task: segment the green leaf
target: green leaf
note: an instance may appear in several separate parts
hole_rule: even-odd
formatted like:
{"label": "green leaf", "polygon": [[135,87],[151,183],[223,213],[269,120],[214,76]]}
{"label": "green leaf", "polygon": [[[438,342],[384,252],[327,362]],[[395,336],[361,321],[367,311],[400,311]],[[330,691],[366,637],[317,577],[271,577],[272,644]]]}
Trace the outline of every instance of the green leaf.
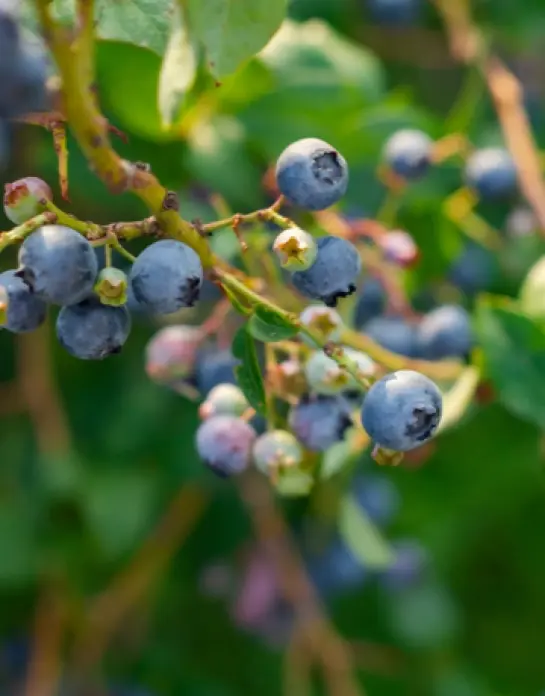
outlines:
{"label": "green leaf", "polygon": [[188,0],[187,6],[190,25],[195,36],[204,46],[211,72],[215,77],[220,78],[234,72],[240,64],[249,59],[265,46],[280,26],[285,15],[288,0]]}
{"label": "green leaf", "polygon": [[2,549],[0,556],[0,585],[11,586],[18,586],[31,580],[38,568],[38,563],[33,514],[28,500],[16,496],[0,502],[0,545]]}
{"label": "green leaf", "polygon": [[248,323],[248,330],[255,339],[265,342],[275,342],[288,339],[294,336],[298,333],[298,329],[284,317],[280,314],[270,309],[263,307],[257,307],[254,314],[250,319]]}
{"label": "green leaf", "polygon": [[236,367],[235,370],[237,381],[248,401],[255,410],[262,414],[266,414],[266,401],[264,384],[256,353],[255,342],[245,326],[240,329],[235,336],[232,346],[233,355],[240,360],[242,364]]}
{"label": "green leaf", "polygon": [[[121,41],[147,48],[160,55],[165,52],[172,23],[172,16],[176,0],[97,0],[95,16],[97,38]],[[52,14],[56,20],[66,24],[73,24],[75,17],[75,0],[55,0],[52,4]],[[38,25],[32,0],[25,0],[22,9],[23,21],[26,27],[35,32]]]}
{"label": "green leaf", "polygon": [[393,551],[352,494],[348,494],[342,499],[340,512],[339,527],[342,538],[350,550],[366,567],[378,570],[384,569],[390,566],[394,559]]}
{"label": "green leaf", "polygon": [[319,472],[320,479],[325,480],[331,478],[343,470],[348,467],[360,457],[362,453],[359,447],[354,445],[353,438],[357,431],[355,428],[351,428],[345,435],[343,440],[332,445],[324,454]]}
{"label": "green leaf", "polygon": [[158,107],[161,117],[162,125],[168,130],[178,118],[188,92],[193,85],[196,77],[198,63],[194,46],[188,33],[186,24],[182,20],[180,12],[175,12],[175,19],[164,57],[159,78],[158,95]]}
{"label": "green leaf", "polygon": [[545,401],[543,397],[545,390],[545,333],[539,325],[516,310],[513,305],[507,302],[493,305],[488,301],[483,301],[477,309],[476,324],[478,339],[483,351],[485,368],[497,388],[501,401],[509,410],[541,428],[545,428]]}
{"label": "green leaf", "polygon": [[474,366],[470,366],[463,370],[462,374],[448,392],[444,395],[443,402],[443,414],[439,429],[439,433],[457,424],[463,417],[466,413],[474,397],[480,378],[480,372],[478,368]]}

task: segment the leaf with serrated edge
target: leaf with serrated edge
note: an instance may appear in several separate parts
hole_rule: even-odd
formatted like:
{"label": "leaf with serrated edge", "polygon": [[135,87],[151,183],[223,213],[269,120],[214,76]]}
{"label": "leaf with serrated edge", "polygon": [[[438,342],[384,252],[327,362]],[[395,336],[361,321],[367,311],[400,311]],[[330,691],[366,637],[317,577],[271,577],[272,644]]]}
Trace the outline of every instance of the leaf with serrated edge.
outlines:
{"label": "leaf with serrated edge", "polygon": [[233,341],[232,348],[233,355],[243,363],[235,368],[235,374],[239,385],[251,406],[260,413],[266,414],[266,405],[265,390],[261,373],[256,354],[254,340],[244,326],[237,333]]}

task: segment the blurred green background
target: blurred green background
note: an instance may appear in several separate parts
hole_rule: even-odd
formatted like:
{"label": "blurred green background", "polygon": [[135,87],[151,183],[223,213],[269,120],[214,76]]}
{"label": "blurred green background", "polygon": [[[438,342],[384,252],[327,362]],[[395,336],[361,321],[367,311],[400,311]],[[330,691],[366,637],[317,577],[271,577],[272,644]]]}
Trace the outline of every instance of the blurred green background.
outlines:
{"label": "blurred green background", "polygon": [[[81,363],[60,350],[49,327],[25,338],[0,331],[0,692],[11,695],[29,663],[55,681],[57,661],[70,665],[70,640],[55,637],[63,613],[80,618],[128,567],[137,581],[152,567],[149,589],[138,594],[92,673],[133,693],[194,696],[281,695],[286,645],[268,644],[232,621],[228,598],[215,597],[202,578],[214,563],[240,568],[254,536],[250,521],[233,485],[216,483],[196,459],[193,438],[198,421],[196,404],[149,381],[144,371],[144,350],[157,325],[138,318],[123,354],[101,363]],[[267,168],[286,145],[299,137],[318,136],[337,146],[350,164],[351,183],[343,208],[373,218],[386,194],[376,174],[384,139],[400,127],[421,127],[437,139],[454,132],[466,133],[475,146],[501,142],[501,133],[485,88],[471,68],[462,68],[451,59],[438,16],[427,4],[417,25],[394,29],[372,23],[364,0],[292,0],[290,19],[266,50],[217,87],[204,70],[187,98],[174,135],[162,131],[156,98],[160,59],[154,51],[117,41],[100,41],[97,52],[99,94],[106,115],[129,136],[128,144],[115,140],[115,148],[130,160],[148,162],[166,187],[179,191],[184,218],[215,219],[206,194],[219,193],[233,211],[249,212],[269,201],[262,184]],[[545,687],[545,503],[542,437],[537,418],[523,420],[498,401],[476,405],[457,427],[438,439],[436,449],[423,466],[406,465],[382,471],[401,492],[401,511],[387,535],[416,538],[429,549],[434,569],[433,582],[415,592],[392,597],[370,582],[335,599],[328,608],[338,630],[353,646],[358,675],[369,696],[537,696]],[[483,0],[473,3],[481,28],[522,80],[536,139],[545,146],[543,35],[545,20],[544,0]],[[463,246],[464,234],[443,215],[442,201],[460,186],[462,161],[454,157],[404,194],[397,223],[410,231],[421,248],[422,260],[407,282],[415,291],[442,277]],[[73,141],[69,139],[70,203],[63,206],[83,219],[104,222],[145,217],[146,211],[132,195],[112,197],[90,171]],[[50,135],[29,125],[14,128],[12,161],[4,181],[27,175],[41,176],[56,188],[56,162]],[[528,267],[545,249],[534,237],[507,243],[498,259],[503,271],[493,290],[513,296]],[[511,206],[495,205],[478,211],[492,224],[502,229]],[[311,513],[311,505],[282,504],[295,525]],[[238,251],[230,235],[219,236],[216,245],[231,259]],[[545,384],[545,363],[539,347],[534,375]],[[156,573],[154,553],[165,546],[169,558]],[[15,264],[15,250],[2,254],[2,269]],[[36,650],[44,651],[46,668],[31,661]],[[164,520],[150,547],[142,545]],[[131,598],[131,582],[119,594]],[[201,321],[199,313],[181,319]]]}

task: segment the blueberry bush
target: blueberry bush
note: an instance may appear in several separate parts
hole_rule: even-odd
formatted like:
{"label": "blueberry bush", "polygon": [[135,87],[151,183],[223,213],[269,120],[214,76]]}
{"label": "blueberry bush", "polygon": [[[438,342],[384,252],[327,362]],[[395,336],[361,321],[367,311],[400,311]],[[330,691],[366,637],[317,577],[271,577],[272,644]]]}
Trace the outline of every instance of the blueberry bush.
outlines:
{"label": "blueberry bush", "polygon": [[148,0],[0,0],[0,173],[4,187],[0,276],[0,692],[33,696],[81,695],[312,696],[536,696],[545,692],[545,588],[543,455],[545,420],[545,124],[540,33],[545,27],[542,0]]}

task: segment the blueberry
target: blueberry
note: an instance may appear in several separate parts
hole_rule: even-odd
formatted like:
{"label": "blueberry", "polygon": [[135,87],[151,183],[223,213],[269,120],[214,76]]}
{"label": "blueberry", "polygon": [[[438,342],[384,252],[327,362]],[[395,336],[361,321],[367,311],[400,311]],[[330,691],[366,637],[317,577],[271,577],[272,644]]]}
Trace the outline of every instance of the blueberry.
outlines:
{"label": "blueberry", "polygon": [[368,0],[368,5],[371,16],[373,20],[380,24],[395,26],[402,26],[411,24],[417,20],[421,5],[421,0]]}
{"label": "blueberry", "polygon": [[466,243],[464,249],[452,265],[448,275],[451,282],[468,295],[473,295],[481,291],[489,289],[493,282],[496,272],[496,265],[493,253],[472,241]]}
{"label": "blueberry", "polygon": [[43,209],[40,203],[43,199],[51,201],[53,197],[52,191],[46,182],[36,177],[27,177],[11,183],[7,183],[4,188],[4,196],[3,201],[5,214],[10,220],[16,224],[22,224],[42,211]]}
{"label": "blueberry", "polygon": [[383,158],[394,173],[407,180],[416,180],[422,178],[429,168],[431,161],[433,145],[433,141],[428,135],[421,131],[412,129],[405,129],[395,132],[386,143],[383,154]]}
{"label": "blueberry", "polygon": [[200,418],[204,419],[219,415],[242,416],[249,407],[248,401],[239,387],[233,384],[225,383],[216,386],[211,390],[205,400],[201,405],[199,411]]}
{"label": "blueberry", "polygon": [[385,376],[371,387],[364,400],[362,411],[362,424],[368,434],[377,445],[386,449],[401,452],[415,449],[432,437],[438,428],[442,413],[442,396],[435,383],[422,374],[409,370],[401,370]]}
{"label": "blueberry", "polygon": [[160,383],[168,383],[187,378],[193,371],[199,348],[203,338],[201,330],[197,327],[185,325],[172,325],[160,329],[149,341],[146,348],[146,372],[151,379]]}
{"label": "blueberry", "polygon": [[[341,318],[337,311],[331,308],[319,305],[309,305],[300,315],[300,321],[302,325],[313,330],[320,338],[324,342],[336,342],[340,340],[343,323]],[[301,334],[302,340],[308,344],[314,346],[313,342],[303,334]]]}
{"label": "blueberry", "polygon": [[363,326],[362,332],[381,346],[386,349],[392,352],[409,357],[415,357],[417,354],[417,333],[416,328],[402,317],[390,316],[376,317]]}
{"label": "blueberry", "polygon": [[319,396],[302,399],[299,404],[293,407],[289,416],[289,424],[292,431],[305,448],[311,451],[323,452],[332,445],[342,440],[347,429],[353,425],[348,404],[342,397],[329,397]]}
{"label": "blueberry", "polygon": [[255,431],[250,425],[240,418],[225,415],[213,417],[204,421],[198,428],[196,436],[196,443],[198,454],[207,466],[217,474],[224,477],[242,473],[250,465],[251,451],[256,435]]}
{"label": "blueberry", "polygon": [[83,236],[70,228],[59,225],[47,225],[38,229],[25,239],[19,251],[19,269],[17,273],[38,297],[51,304],[64,305],[76,304],[91,294],[98,271],[97,258],[91,245]]}
{"label": "blueberry", "polygon": [[358,298],[355,313],[355,324],[359,329],[370,320],[382,314],[386,305],[386,294],[382,284],[377,278],[370,278],[363,281]]}
{"label": "blueberry", "polygon": [[[310,388],[318,394],[331,395],[337,394],[347,390],[358,390],[360,385],[353,376],[344,369],[336,362],[322,351],[315,351],[305,365],[305,374]],[[376,367],[370,356],[348,348],[344,348],[345,355],[356,363],[363,377],[369,377],[375,374]]]}
{"label": "blueberry", "polygon": [[315,138],[306,138],[293,143],[284,150],[278,159],[276,167],[276,177],[279,190],[289,201],[307,210],[321,210],[329,207],[342,198],[346,192],[348,181],[348,168],[345,160],[340,153],[327,143]]}
{"label": "blueberry", "polygon": [[306,270],[314,263],[317,253],[317,245],[312,235],[297,227],[291,227],[278,234],[273,245],[273,249],[279,260],[282,267],[291,272],[299,270]]}
{"label": "blueberry", "polygon": [[444,305],[428,313],[421,322],[417,332],[419,349],[419,353],[423,358],[431,360],[439,360],[446,358],[467,357],[473,346],[474,340],[470,317],[468,313],[463,307],[455,305]]}
{"label": "blueberry", "polygon": [[253,457],[256,467],[263,473],[269,475],[280,470],[285,469],[295,468],[303,461],[303,451],[298,441],[290,432],[283,430],[274,430],[263,434],[255,441],[253,449]]}
{"label": "blueberry", "polygon": [[466,164],[465,175],[467,185],[473,189],[484,199],[496,199],[506,197],[515,192],[517,185],[517,174],[514,162],[509,152],[502,148],[485,148],[476,151],[470,156]]}
{"label": "blueberry", "polygon": [[515,239],[528,236],[534,234],[539,228],[539,224],[534,213],[531,209],[524,207],[516,207],[509,215],[506,221],[505,228],[508,237]]}
{"label": "blueberry", "polygon": [[429,560],[427,552],[418,542],[411,540],[404,540],[393,543],[393,547],[395,555],[393,563],[388,569],[380,574],[381,581],[385,588],[391,591],[400,591],[412,586],[422,578]]}
{"label": "blueberry", "polygon": [[203,279],[203,270],[199,257],[190,247],[176,240],[161,240],[150,245],[138,256],[131,269],[130,280],[134,295],[139,303],[149,308],[151,312],[158,314],[169,314],[185,307],[192,307],[198,299]]}
{"label": "blueberry", "polygon": [[419,255],[419,250],[410,234],[402,230],[393,230],[381,235],[378,240],[378,246],[382,251],[386,261],[402,268],[410,268],[418,261]]}
{"label": "blueberry", "polygon": [[320,595],[327,597],[355,589],[361,586],[368,577],[368,573],[361,561],[357,558],[341,539],[337,537],[330,544],[321,555],[312,557],[308,560],[309,574]]}
{"label": "blueberry", "polygon": [[353,483],[353,493],[360,506],[363,508],[371,520],[376,524],[381,525],[385,525],[389,523],[399,510],[400,504],[400,496],[396,487],[388,478],[381,476],[372,476],[364,475],[356,477]]}
{"label": "blueberry", "polygon": [[99,360],[120,352],[129,335],[131,324],[130,315],[125,307],[113,307],[102,305],[96,298],[91,297],[75,305],[63,307],[59,313],[56,324],[57,336],[62,346],[73,356],[85,360]]}
{"label": "blueberry", "polygon": [[223,383],[236,384],[236,379],[234,371],[235,366],[239,363],[229,350],[222,350],[218,352],[211,348],[207,348],[199,354],[196,366],[196,374],[195,376],[197,389],[205,396],[216,386]]}
{"label": "blueberry", "polygon": [[0,325],[12,332],[19,333],[32,331],[42,324],[46,316],[46,304],[29,290],[28,286],[16,275],[15,270],[9,270],[0,274],[0,288],[4,291],[7,304],[4,323],[0,319]]}
{"label": "blueberry", "polygon": [[332,236],[325,236],[317,239],[318,253],[315,263],[307,270],[293,273],[292,281],[297,290],[308,297],[322,301],[328,306],[335,307],[339,298],[347,297],[355,292],[357,280],[361,270],[361,262],[359,254],[355,246],[346,240]]}

